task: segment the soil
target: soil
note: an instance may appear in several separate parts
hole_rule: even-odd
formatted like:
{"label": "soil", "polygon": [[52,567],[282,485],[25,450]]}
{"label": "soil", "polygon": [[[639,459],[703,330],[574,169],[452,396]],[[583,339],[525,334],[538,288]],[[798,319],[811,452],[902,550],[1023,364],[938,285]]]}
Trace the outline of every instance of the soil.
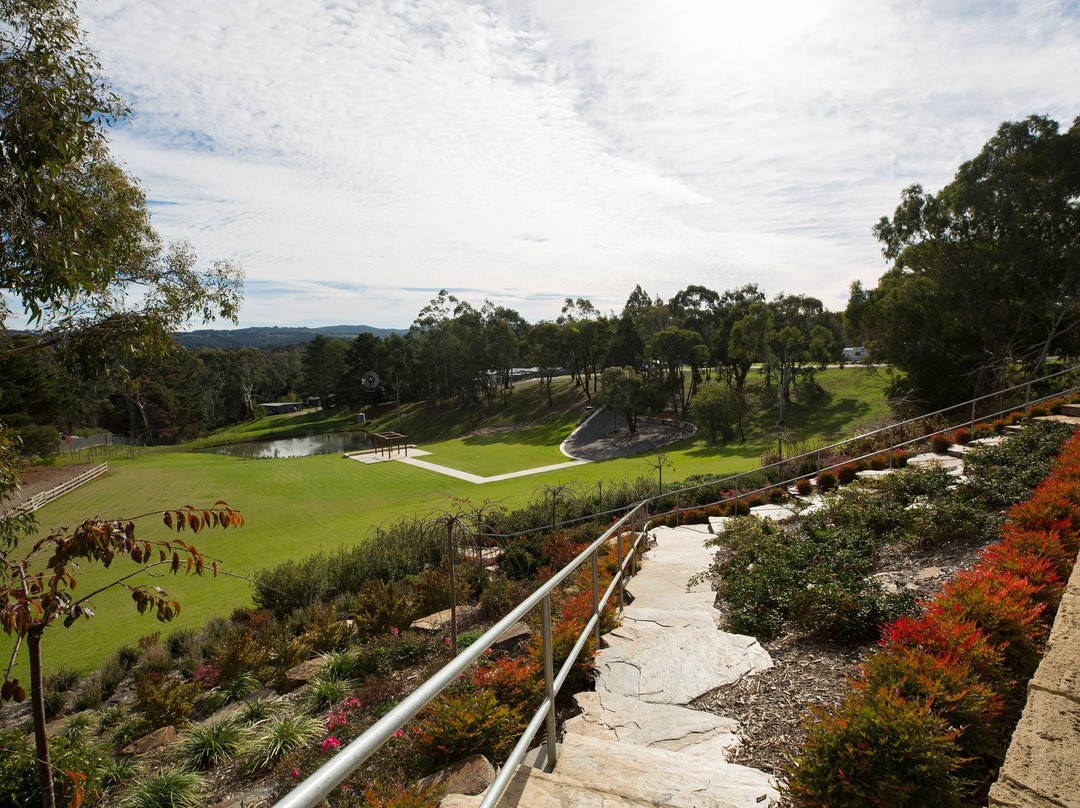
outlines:
{"label": "soil", "polygon": [[82,464],[46,466],[32,466],[22,469],[19,473],[21,488],[12,499],[12,504],[17,506],[21,502],[29,499],[38,494],[46,492],[76,477],[94,467],[100,463],[80,463]]}

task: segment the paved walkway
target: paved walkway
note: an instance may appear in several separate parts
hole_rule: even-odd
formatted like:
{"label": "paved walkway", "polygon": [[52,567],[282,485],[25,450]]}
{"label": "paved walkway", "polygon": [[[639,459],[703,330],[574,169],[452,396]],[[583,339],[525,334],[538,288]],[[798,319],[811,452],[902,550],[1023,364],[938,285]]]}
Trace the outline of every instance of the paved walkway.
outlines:
{"label": "paved walkway", "polygon": [[570,435],[559,447],[561,452],[572,459],[566,462],[490,476],[481,476],[435,463],[418,459],[432,453],[414,448],[405,451],[400,449],[387,453],[362,452],[346,455],[351,459],[367,464],[392,460],[475,484],[484,484],[570,468],[592,462],[627,456],[659,447],[693,435],[694,428],[687,429],[663,423],[639,420],[637,433],[630,435],[609,435],[614,431],[626,429],[625,418],[600,410],[595,412]]}

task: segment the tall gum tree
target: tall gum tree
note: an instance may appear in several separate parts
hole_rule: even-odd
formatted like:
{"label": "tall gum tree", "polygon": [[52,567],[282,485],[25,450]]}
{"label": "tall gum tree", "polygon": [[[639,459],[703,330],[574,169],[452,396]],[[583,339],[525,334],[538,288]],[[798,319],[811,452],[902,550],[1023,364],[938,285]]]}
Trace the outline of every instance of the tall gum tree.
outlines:
{"label": "tall gum tree", "polygon": [[1040,115],[1002,124],[976,157],[960,166],[952,182],[934,195],[916,185],[906,189],[892,217],[883,217],[873,229],[885,258],[893,263],[874,289],[853,288],[845,318],[850,335],[863,338],[877,360],[891,363],[906,372],[909,391],[926,407],[942,406],[1036,374],[1050,355],[1075,355],[1080,339],[1080,117],[1063,133],[1057,122]]}

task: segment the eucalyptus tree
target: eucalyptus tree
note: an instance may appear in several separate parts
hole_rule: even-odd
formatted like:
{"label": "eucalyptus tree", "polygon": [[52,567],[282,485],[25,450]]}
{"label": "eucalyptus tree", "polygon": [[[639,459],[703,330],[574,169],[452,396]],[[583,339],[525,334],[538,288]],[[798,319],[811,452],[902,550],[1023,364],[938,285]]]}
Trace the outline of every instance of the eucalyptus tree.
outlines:
{"label": "eucalyptus tree", "polygon": [[935,195],[916,185],[906,189],[892,217],[883,217],[873,229],[891,266],[873,290],[854,285],[845,317],[849,332],[864,340],[878,360],[894,364],[906,373],[908,387],[930,408],[990,390],[1020,375],[1034,376],[1051,354],[1075,355],[1080,344],[1080,142],[1080,117],[1065,132],[1049,117],[1032,116],[1022,121],[1003,123],[977,156],[961,165],[952,181]]}

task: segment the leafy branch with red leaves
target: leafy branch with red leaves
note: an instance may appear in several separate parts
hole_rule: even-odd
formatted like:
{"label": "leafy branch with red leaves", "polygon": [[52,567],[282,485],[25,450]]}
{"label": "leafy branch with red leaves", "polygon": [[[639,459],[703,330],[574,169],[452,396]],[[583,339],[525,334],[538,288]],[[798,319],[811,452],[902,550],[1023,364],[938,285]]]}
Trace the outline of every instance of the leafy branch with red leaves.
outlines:
{"label": "leafy branch with red leaves", "polygon": [[[219,561],[204,555],[182,538],[147,539],[136,536],[135,520],[159,514],[168,530],[198,534],[204,530],[242,527],[244,517],[222,500],[211,507],[200,509],[191,506],[124,519],[87,519],[73,530],[64,527],[35,542],[22,558],[12,558],[9,552],[0,552],[0,627],[16,639],[0,693],[4,701],[26,699],[25,688],[11,675],[21,646],[25,640],[30,662],[31,699],[38,768],[44,808],[54,808],[53,781],[45,724],[40,642],[45,629],[60,619],[67,628],[81,618],[90,619],[95,613],[91,598],[116,586],[129,591],[140,615],[152,610],[159,621],[168,622],[180,613],[180,604],[158,586],[128,583],[135,577],[164,566],[171,574],[202,575],[209,569],[216,578]],[[128,557],[138,568],[81,597],[74,597],[80,561],[99,563],[108,570],[119,555]],[[82,798],[80,774],[72,772],[73,796],[68,806],[77,806]]]}

